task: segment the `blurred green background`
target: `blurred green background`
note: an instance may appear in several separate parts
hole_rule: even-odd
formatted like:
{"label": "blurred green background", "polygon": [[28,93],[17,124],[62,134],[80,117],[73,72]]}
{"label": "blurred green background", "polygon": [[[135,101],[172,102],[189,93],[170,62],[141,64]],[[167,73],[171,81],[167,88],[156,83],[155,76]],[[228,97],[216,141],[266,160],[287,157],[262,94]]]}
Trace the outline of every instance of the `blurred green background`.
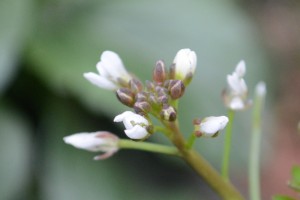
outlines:
{"label": "blurred green background", "polygon": [[[0,0],[0,200],[64,200],[69,199],[76,200],[155,199],[159,200],[178,199],[219,199],[208,186],[187,166],[180,159],[148,153],[133,151],[121,151],[107,160],[96,162],[92,160],[93,154],[76,149],[63,143],[62,138],[67,135],[84,131],[109,130],[124,138],[122,126],[112,122],[113,117],[128,109],[119,103],[112,92],[102,90],[92,85],[82,77],[83,72],[96,71],[95,66],[103,50],[111,50],[118,53],[129,71],[135,73],[143,81],[151,79],[153,66],[156,60],[162,59],[170,65],[178,49],[190,48],[196,52],[198,57],[198,64],[195,76],[180,104],[180,121],[182,129],[188,134],[192,129],[192,120],[197,117],[227,114],[219,95],[226,84],[226,75],[232,72],[238,62],[243,58],[247,64],[246,80],[249,88],[249,97],[253,96],[254,87],[261,79],[266,81],[268,89],[268,104],[264,116],[263,167],[268,171],[278,147],[278,132],[295,132],[293,125],[300,119],[298,88],[300,50],[299,3],[295,1],[288,1],[284,4],[277,1],[219,1],[191,0],[185,1],[89,0]],[[247,167],[251,111],[237,113],[233,143],[232,172],[233,181],[243,193],[247,196]],[[197,141],[196,148],[219,170],[223,145],[223,135],[213,139],[205,139]],[[281,189],[264,186],[264,195],[269,199],[269,194],[284,191],[284,178],[288,178],[289,168],[292,163],[300,160],[289,156],[283,175],[276,180]],[[162,135],[154,135],[150,140],[162,143],[166,142]],[[292,113],[287,123],[281,124],[287,109]],[[299,138],[293,140],[293,145],[299,147]],[[286,133],[287,137],[294,138],[294,134]],[[289,97],[287,101],[282,95]],[[286,126],[292,127],[286,130]]]}

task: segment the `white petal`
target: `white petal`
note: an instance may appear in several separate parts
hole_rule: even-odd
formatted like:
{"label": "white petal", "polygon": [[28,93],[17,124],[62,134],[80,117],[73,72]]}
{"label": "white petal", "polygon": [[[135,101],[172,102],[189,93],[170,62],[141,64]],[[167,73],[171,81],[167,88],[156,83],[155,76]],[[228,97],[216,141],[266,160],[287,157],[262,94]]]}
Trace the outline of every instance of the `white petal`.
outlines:
{"label": "white petal", "polygon": [[208,136],[212,136],[221,130],[224,129],[228,122],[228,118],[225,116],[221,116],[217,117],[211,116],[213,117],[208,117],[203,120],[200,125],[200,132],[204,133],[202,134]]}
{"label": "white petal", "polygon": [[85,78],[93,84],[101,88],[109,90],[113,90],[117,89],[117,87],[114,83],[107,79],[103,77],[98,75],[98,74],[92,72],[88,72],[83,74]]}
{"label": "white petal", "polygon": [[246,73],[246,65],[244,60],[241,60],[237,65],[235,71],[240,78],[244,77],[244,76]]}
{"label": "white petal", "polygon": [[125,118],[129,116],[129,117],[133,115],[131,114],[136,114],[130,111],[126,111],[118,115],[114,118],[114,122],[122,122]]}
{"label": "white petal", "polygon": [[231,99],[229,107],[233,110],[243,110],[245,108],[245,104],[243,100],[239,97],[233,97],[235,98]]}
{"label": "white petal", "polygon": [[148,134],[147,130],[144,127],[137,125],[135,126],[131,129],[126,130],[124,131],[127,136],[132,139],[141,139],[145,138]]}
{"label": "white petal", "polygon": [[130,77],[123,64],[122,61],[119,56],[115,52],[109,51],[104,51],[101,56],[101,63],[104,70],[108,74],[115,80],[117,80],[117,78],[121,78],[121,77],[127,80]]}
{"label": "white petal", "polygon": [[263,82],[259,82],[256,86],[255,91],[256,95],[260,96],[261,97],[265,96],[266,94],[266,84]]}
{"label": "white petal", "polygon": [[182,49],[178,51],[174,59],[173,63],[175,63],[176,69],[176,74],[182,77],[183,78],[189,73],[194,73],[196,68],[197,62],[197,57],[194,51],[192,51],[189,49]]}
{"label": "white petal", "polygon": [[102,139],[95,136],[99,133],[77,133],[63,138],[64,142],[73,146],[77,148],[95,152],[97,151],[101,151],[101,148],[98,148],[106,142]]}
{"label": "white petal", "polygon": [[247,86],[244,80],[244,79],[238,77],[238,75],[235,71],[232,75],[227,75],[227,82],[230,88],[230,92],[235,95],[239,95],[241,96],[245,95],[246,92],[247,94]]}

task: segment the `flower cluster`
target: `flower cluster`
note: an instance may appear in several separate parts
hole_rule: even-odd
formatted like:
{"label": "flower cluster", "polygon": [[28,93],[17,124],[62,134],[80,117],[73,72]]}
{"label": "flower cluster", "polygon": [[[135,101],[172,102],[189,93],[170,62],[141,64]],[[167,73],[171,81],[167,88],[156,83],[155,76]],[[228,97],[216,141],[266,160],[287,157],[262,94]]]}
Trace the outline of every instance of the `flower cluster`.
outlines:
{"label": "flower cluster", "polygon": [[[128,73],[122,61],[118,55],[111,51],[107,51],[103,52],[96,66],[98,74],[93,72],[84,73],[84,77],[93,84],[101,88],[114,91],[119,101],[123,104],[133,109],[134,112],[130,111],[126,111],[118,115],[114,118],[114,122],[123,122],[125,128],[124,132],[129,138],[137,141],[146,139],[154,132],[155,128],[151,121],[150,114],[164,124],[166,122],[171,123],[177,120],[177,102],[184,94],[186,88],[191,81],[195,73],[197,62],[197,57],[194,51],[187,49],[180,49],[177,53],[171,65],[168,69],[163,60],[158,60],[154,67],[151,81],[146,81],[144,85],[137,77]],[[114,154],[119,148],[119,139],[111,133],[105,132],[98,132],[96,133],[81,133],[72,135],[64,138],[65,142],[79,148],[91,151],[98,151],[105,152],[100,156],[94,158],[99,159],[106,158]],[[195,130],[194,134],[198,137],[203,136],[210,137],[214,137],[225,127],[228,122],[228,118],[224,116],[219,117],[208,117],[195,123]],[[244,72],[239,68],[239,72],[235,72],[235,78],[228,78],[232,87],[236,91],[229,93],[233,96],[238,96],[247,89],[243,88],[237,88],[234,83],[235,79],[241,78]]]}
{"label": "flower cluster", "polygon": [[238,64],[235,69],[235,70],[232,74],[228,75],[227,76],[227,80],[228,88],[224,91],[223,95],[223,99],[225,104],[229,109],[234,110],[243,110],[247,108],[251,105],[252,101],[247,99],[248,93],[248,91],[246,83],[244,79],[242,78],[245,76],[246,72],[246,65],[244,61],[243,60],[238,63]]}

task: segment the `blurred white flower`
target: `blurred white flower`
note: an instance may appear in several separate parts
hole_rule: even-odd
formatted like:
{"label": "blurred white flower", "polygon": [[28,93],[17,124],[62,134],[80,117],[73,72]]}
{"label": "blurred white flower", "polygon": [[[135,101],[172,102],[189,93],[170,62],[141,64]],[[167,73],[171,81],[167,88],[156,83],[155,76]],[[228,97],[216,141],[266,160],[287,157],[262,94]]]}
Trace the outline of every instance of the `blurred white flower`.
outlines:
{"label": "blurred white flower", "polygon": [[214,116],[210,116],[212,117],[207,117],[202,120],[199,125],[196,125],[196,134],[199,138],[201,136],[212,137],[216,137],[219,132],[219,131],[224,129],[228,122],[229,121],[227,117],[225,116],[220,116],[216,117]]}
{"label": "blurred white flower", "polygon": [[148,134],[147,128],[149,124],[148,120],[142,116],[137,114],[130,111],[126,111],[119,115],[118,115],[114,118],[114,122],[123,122],[126,129],[124,131],[127,136],[132,139],[143,139],[148,136],[149,132]]}
{"label": "blurred white flower", "polygon": [[260,82],[256,85],[255,91],[256,95],[260,97],[264,97],[265,96],[267,91],[266,90],[266,86],[265,82],[262,81]]}
{"label": "blurred white flower", "polygon": [[82,149],[93,152],[102,152],[105,153],[94,157],[95,160],[98,160],[107,158],[113,155],[119,148],[118,149],[118,144],[119,138],[115,135],[109,132],[103,131],[99,131],[97,132],[89,133],[83,132],[85,133],[78,133],[68,136],[64,137],[63,139],[66,144],[69,144],[77,148]]}
{"label": "blurred white flower", "polygon": [[84,77],[88,80],[93,84],[101,88],[109,90],[114,90],[118,89],[121,85],[128,84],[131,78],[130,74],[127,72],[119,56],[115,52],[109,51],[104,51],[101,56],[99,61],[96,66],[97,70],[99,74],[92,72],[84,73]]}
{"label": "blurred white flower", "polygon": [[197,57],[195,52],[190,50],[191,49],[182,49],[178,51],[175,57],[173,62],[174,64],[174,72],[175,77],[174,78],[178,80],[182,80],[185,84],[188,84],[192,78],[195,72],[196,67],[197,63]]}
{"label": "blurred white flower", "polygon": [[244,61],[243,60],[238,63],[238,64],[235,69],[235,71],[231,74],[227,75],[227,81],[228,87],[225,91],[224,96],[224,102],[226,106],[230,109],[235,110],[243,110],[250,106],[251,102],[251,101],[247,99],[248,91],[246,83],[244,79],[242,78],[245,76],[246,72],[246,66]]}

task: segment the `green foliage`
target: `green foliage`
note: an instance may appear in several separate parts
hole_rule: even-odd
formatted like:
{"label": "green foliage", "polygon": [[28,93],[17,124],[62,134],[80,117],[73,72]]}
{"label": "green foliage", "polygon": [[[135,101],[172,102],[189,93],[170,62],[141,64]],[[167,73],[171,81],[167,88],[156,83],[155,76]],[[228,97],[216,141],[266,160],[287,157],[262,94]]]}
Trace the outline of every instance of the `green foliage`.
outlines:
{"label": "green foliage", "polygon": [[294,190],[298,192],[300,192],[300,166],[294,166],[292,169],[291,173],[292,177],[289,183],[289,186]]}
{"label": "green foliage", "polygon": [[275,196],[271,199],[274,200],[296,200],[293,198],[288,196],[278,195],[276,196]]}

